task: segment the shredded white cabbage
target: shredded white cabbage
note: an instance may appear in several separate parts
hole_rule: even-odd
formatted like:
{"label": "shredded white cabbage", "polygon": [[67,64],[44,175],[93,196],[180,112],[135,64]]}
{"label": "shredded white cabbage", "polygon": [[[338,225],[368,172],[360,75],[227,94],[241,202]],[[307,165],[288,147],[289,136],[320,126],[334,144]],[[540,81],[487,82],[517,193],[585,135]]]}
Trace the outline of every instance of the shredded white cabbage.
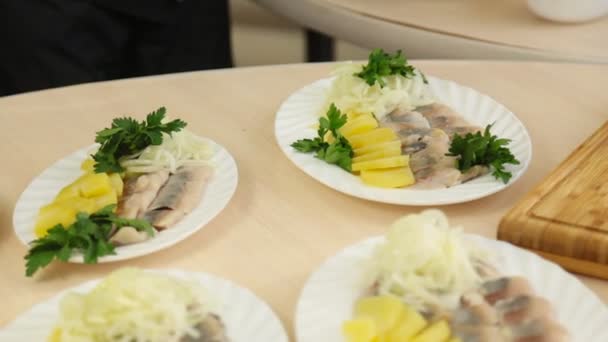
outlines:
{"label": "shredded white cabbage", "polygon": [[445,215],[440,210],[427,210],[417,214],[404,216],[393,224],[386,237],[386,242],[379,246],[372,261],[372,277],[376,282],[380,294],[390,294],[400,297],[421,312],[435,312],[439,309],[451,309],[455,308],[461,295],[466,291],[478,286],[482,280],[476,269],[476,260],[483,260],[489,257],[486,253],[464,239],[460,228],[451,228]]}
{"label": "shredded white cabbage", "polygon": [[65,296],[60,303],[60,318],[57,326],[61,342],[102,342],[130,342],[134,341],[147,342],[165,342],[178,341],[184,336],[198,337],[199,333],[193,328],[204,319],[210,310],[210,305],[205,291],[200,284],[190,281],[180,280],[165,276],[146,272],[133,268],[125,268],[114,272],[87,294],[72,293]]}
{"label": "shredded white cabbage", "polygon": [[163,141],[161,145],[150,145],[138,153],[125,158],[120,161],[121,166],[129,173],[150,173],[165,169],[173,173],[181,166],[191,166],[210,165],[209,160],[213,154],[213,149],[211,145],[202,138],[186,130],[171,134],[163,134]]}
{"label": "shredded white cabbage", "polygon": [[364,80],[353,75],[361,70],[362,65],[349,62],[337,68],[333,73],[336,77],[328,91],[326,103],[322,109],[321,115],[324,115],[332,102],[343,112],[366,113],[373,113],[379,119],[397,108],[401,108],[405,110],[411,110],[417,107],[430,104],[436,101],[424,79],[417,69],[412,79],[399,75],[384,77],[386,84],[383,88],[377,83],[372,86],[368,85]]}

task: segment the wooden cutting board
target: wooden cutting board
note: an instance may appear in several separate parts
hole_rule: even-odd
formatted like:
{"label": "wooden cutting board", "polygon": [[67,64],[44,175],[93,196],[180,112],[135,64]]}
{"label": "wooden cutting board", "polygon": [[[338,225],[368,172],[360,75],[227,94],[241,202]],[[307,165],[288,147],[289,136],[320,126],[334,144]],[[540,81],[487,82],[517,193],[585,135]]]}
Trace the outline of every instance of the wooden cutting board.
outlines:
{"label": "wooden cutting board", "polygon": [[543,181],[506,214],[500,223],[498,230],[498,238],[533,251],[559,264],[567,270],[608,280],[608,121],[603,126],[582,144]]}

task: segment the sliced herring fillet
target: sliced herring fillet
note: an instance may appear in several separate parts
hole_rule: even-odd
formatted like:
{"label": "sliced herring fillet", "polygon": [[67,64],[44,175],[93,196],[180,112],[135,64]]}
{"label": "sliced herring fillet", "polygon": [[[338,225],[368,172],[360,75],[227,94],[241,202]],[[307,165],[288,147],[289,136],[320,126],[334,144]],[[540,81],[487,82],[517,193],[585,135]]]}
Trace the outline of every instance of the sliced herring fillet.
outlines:
{"label": "sliced herring fillet", "polygon": [[136,218],[143,214],[157,196],[162,186],[166,183],[169,176],[169,172],[165,170],[161,170],[153,173],[142,175],[136,178],[128,179],[125,185],[124,194],[119,203],[117,211],[119,216],[127,218]]}
{"label": "sliced herring fillet", "polygon": [[[119,202],[117,212],[119,216],[131,219],[140,217],[145,211],[155,198],[161,188],[166,182],[169,177],[169,171],[162,170],[153,173],[141,175],[135,178],[131,178],[126,181],[123,196]],[[132,227],[122,227],[111,236],[110,241],[116,245],[125,245],[137,243],[145,241],[150,237],[146,231],[138,231]]]}
{"label": "sliced herring fillet", "polygon": [[473,125],[466,121],[463,117],[448,106],[440,103],[436,103],[416,108],[416,111],[423,115],[427,119],[430,124],[431,128],[442,129],[451,139],[454,134],[464,135],[467,133],[473,133],[481,130],[480,127]]}
{"label": "sliced herring fillet", "polygon": [[181,167],[173,174],[159,192],[158,195],[150,205],[142,217],[152,223],[153,226],[160,230],[168,228],[180,220],[197,206],[201,199],[201,195],[205,188],[207,183],[213,172],[212,168],[208,166],[202,166],[198,167]]}
{"label": "sliced herring fillet", "polygon": [[180,342],[229,342],[226,332],[225,326],[221,319],[218,315],[214,314],[209,314],[204,320],[195,327],[199,334],[198,338],[190,337],[184,337],[180,339]]}

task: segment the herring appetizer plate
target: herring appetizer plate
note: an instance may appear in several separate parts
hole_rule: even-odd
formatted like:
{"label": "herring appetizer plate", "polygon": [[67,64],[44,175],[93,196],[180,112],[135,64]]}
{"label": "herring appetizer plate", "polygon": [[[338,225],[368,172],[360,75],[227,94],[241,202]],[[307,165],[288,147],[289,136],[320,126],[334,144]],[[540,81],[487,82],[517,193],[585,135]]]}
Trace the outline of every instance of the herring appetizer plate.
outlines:
{"label": "herring appetizer plate", "polygon": [[[211,151],[208,163],[213,169],[212,175],[205,181],[202,192],[194,194],[192,199],[194,202],[193,209],[167,229],[160,230],[152,237],[136,243],[117,246],[113,255],[100,256],[97,262],[112,262],[136,257],[155,252],[173,245],[195,233],[202,228],[222,211],[227,205],[235,192],[238,181],[238,174],[236,162],[225,148],[209,139],[200,138]],[[75,152],[58,161],[38,175],[27,187],[21,195],[16,205],[13,216],[13,222],[15,233],[22,242],[27,245],[37,238],[35,228],[40,209],[52,201],[58,192],[67,186],[82,174],[81,165],[99,145],[91,145]],[[82,253],[75,251],[69,261],[79,263],[83,262]],[[164,178],[168,185],[174,175]],[[128,184],[125,180],[125,190]]]}
{"label": "herring appetizer plate", "polygon": [[0,331],[0,341],[24,340],[33,342],[44,341],[57,342],[77,340],[125,340],[125,335],[133,337],[126,340],[167,341],[235,342],[287,342],[288,338],[280,320],[268,305],[249,290],[229,281],[210,274],[175,270],[142,270],[131,268],[122,268],[103,279],[93,280],[62,292],[51,298],[34,306]]}
{"label": "herring appetizer plate", "polygon": [[[576,278],[558,266],[534,254],[506,243],[460,232],[447,226],[447,219],[436,209],[406,216],[395,223],[385,236],[372,238],[348,247],[327,260],[311,275],[302,289],[296,310],[295,329],[298,342],[332,341],[337,342],[362,341],[416,341],[460,341],[464,342],[533,341],[565,342],[608,341],[608,307]],[[402,312],[403,322],[392,316],[397,309]],[[395,300],[399,306],[405,303],[409,309],[395,308]]]}
{"label": "herring appetizer plate", "polygon": [[[367,84],[353,74],[359,66],[348,64],[337,69],[337,76],[319,80],[298,90],[286,99],[277,111],[275,122],[275,136],[281,150],[300,170],[327,186],[349,195],[373,201],[404,205],[441,205],[471,201],[496,193],[514,183],[526,170],[531,160],[532,148],[530,137],[522,122],[507,108],[488,96],[454,82],[424,75],[416,70],[410,77],[392,76],[385,78],[385,86]],[[500,139],[509,139],[508,148],[519,164],[503,164],[508,177],[503,180],[493,176],[495,170],[489,159],[485,164],[457,169],[455,165],[462,157],[446,156],[454,142],[454,134],[460,133],[463,138],[467,133],[482,132],[489,127],[492,135]],[[317,148],[304,143],[295,148],[293,143],[318,137],[319,119],[331,111],[330,103],[348,120],[341,129],[342,135],[348,139],[354,151],[352,162],[341,160],[339,152],[329,157],[332,147],[322,152],[327,162],[306,151],[319,153]],[[400,143],[401,151],[392,149],[391,143]],[[331,136],[327,142],[331,144],[336,138]],[[330,126],[339,122],[330,120]],[[325,134],[325,140],[331,129]]]}

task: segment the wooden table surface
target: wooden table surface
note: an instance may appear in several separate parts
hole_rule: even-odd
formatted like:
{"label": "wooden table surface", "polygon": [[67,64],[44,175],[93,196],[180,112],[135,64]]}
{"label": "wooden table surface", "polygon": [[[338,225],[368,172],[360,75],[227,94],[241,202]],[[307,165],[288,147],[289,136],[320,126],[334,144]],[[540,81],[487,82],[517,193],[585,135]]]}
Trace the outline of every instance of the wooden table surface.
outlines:
{"label": "wooden table surface", "polygon": [[[127,265],[149,268],[173,268],[214,273],[250,288],[274,308],[293,337],[293,315],[299,292],[308,276],[325,259],[350,244],[382,233],[389,224],[400,216],[422,208],[380,204],[346,196],[327,188],[297,169],[282,153],[275,142],[273,126],[275,112],[282,101],[295,90],[328,74],[332,64],[275,66],[188,73],[84,85],[14,96],[0,99],[2,175],[0,179],[0,296],[2,303],[0,326],[5,325],[34,304],[52,296],[59,291]],[[108,125],[112,117],[126,114],[140,117],[162,105],[166,106],[172,116],[185,119],[194,132],[207,136],[224,145],[234,155],[239,167],[239,186],[233,199],[224,211],[202,230],[183,242],[160,252],[127,261],[94,265],[68,264],[52,265],[32,279],[24,276],[25,246],[18,241],[12,230],[12,212],[18,196],[34,177],[56,160],[92,142],[95,131]],[[487,198],[463,204],[442,207],[454,223],[463,225],[466,231],[494,238],[498,222],[509,208],[608,118],[608,98],[605,93],[605,83],[608,78],[608,66],[573,65],[514,62],[419,62],[415,63],[427,73],[472,87],[495,98],[516,113],[529,130],[534,146],[533,160],[527,173],[510,188]],[[608,303],[608,282],[580,277],[587,285]]]}
{"label": "wooden table surface", "polygon": [[[506,47],[522,48],[554,55],[561,58],[601,60],[608,63],[608,45],[605,40],[608,35],[608,17],[581,24],[563,24],[541,19],[528,10],[526,0],[509,0],[497,1],[475,0],[312,0],[310,1],[325,5],[333,5],[353,13],[405,26],[455,37],[490,43]],[[257,0],[263,2],[268,0]]]}

